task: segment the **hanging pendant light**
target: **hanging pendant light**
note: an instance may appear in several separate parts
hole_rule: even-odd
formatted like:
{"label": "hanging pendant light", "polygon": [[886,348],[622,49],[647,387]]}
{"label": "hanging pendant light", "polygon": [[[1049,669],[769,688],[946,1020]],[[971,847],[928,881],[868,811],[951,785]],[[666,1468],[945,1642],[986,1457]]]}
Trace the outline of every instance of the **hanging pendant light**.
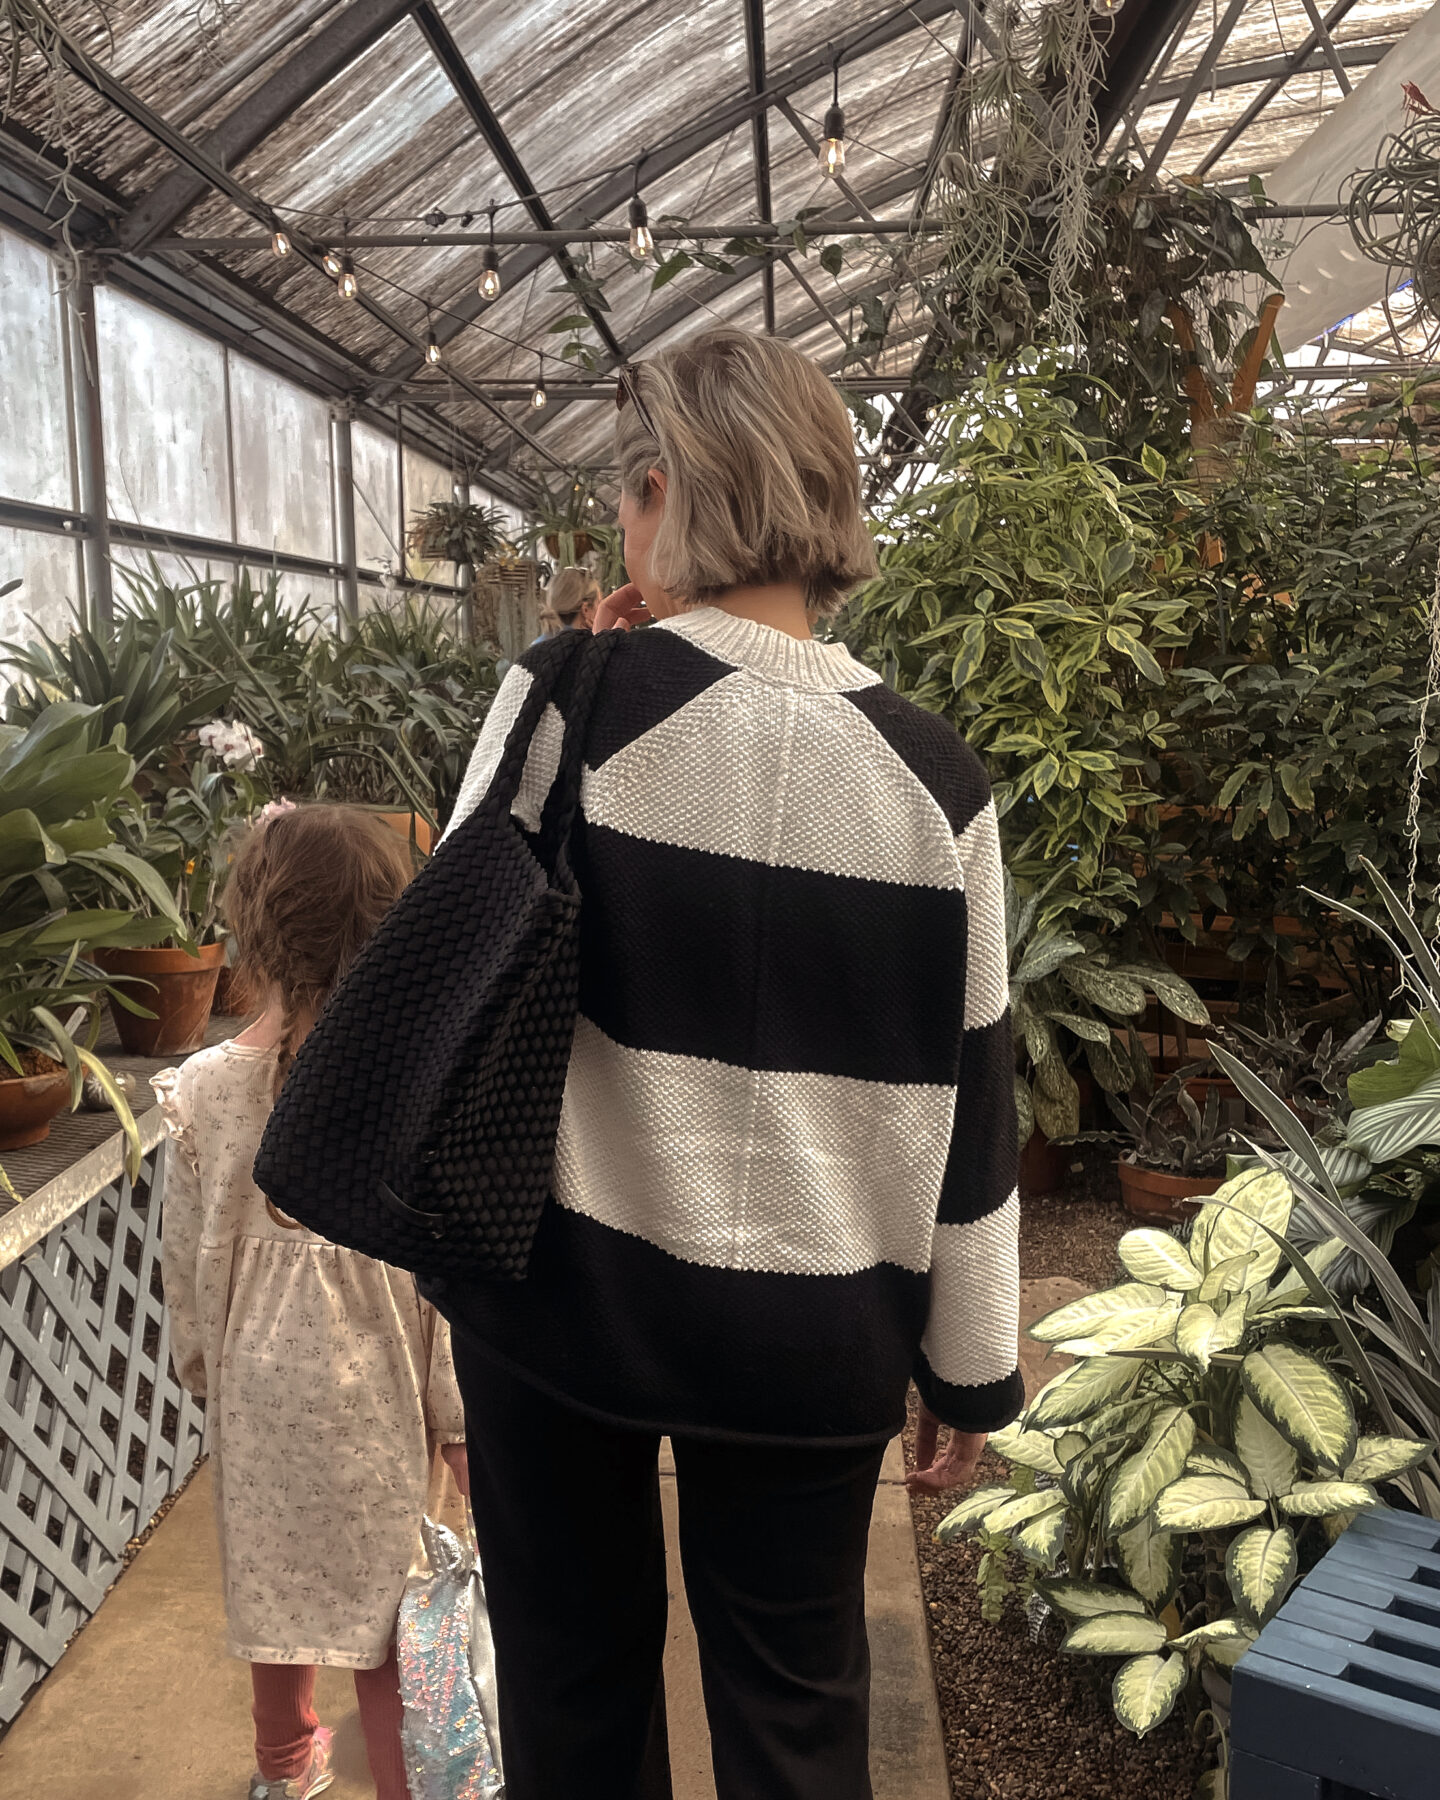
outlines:
{"label": "hanging pendant light", "polygon": [[541,352],[539,373],[536,383],[530,397],[530,407],[537,412],[544,410],[548,403],[548,395],[545,384],[544,373],[544,356]]}
{"label": "hanging pendant light", "polygon": [[489,209],[489,223],[490,241],[484,253],[479,293],[487,301],[493,301],[499,297],[502,288],[499,259],[494,242],[494,226],[495,204],[492,200]]}
{"label": "hanging pendant light", "polygon": [[628,254],[637,262],[645,262],[654,252],[654,240],[648,224],[648,208],[637,192],[632,198],[629,207],[629,217],[630,233],[628,243]]}
{"label": "hanging pendant light", "polygon": [[832,103],[825,113],[819,159],[821,172],[833,179],[838,179],[845,169],[845,115],[839,99],[839,61],[837,57],[833,70],[833,92]]}
{"label": "hanging pendant light", "polygon": [[427,339],[425,351],[425,359],[427,364],[433,367],[439,366],[442,360],[442,350],[435,333],[435,329],[427,306]]}
{"label": "hanging pendant light", "polygon": [[338,281],[343,271],[343,260],[341,254],[332,249],[327,249],[324,253],[322,259],[322,266],[326,274],[333,279]]}
{"label": "hanging pendant light", "polygon": [[1094,15],[1100,17],[1112,17],[1120,12],[1125,0],[1089,0],[1090,11]]}
{"label": "hanging pendant light", "polygon": [[272,254],[278,258],[282,258],[290,254],[292,247],[291,241],[285,230],[277,225],[271,236],[271,246]]}
{"label": "hanging pendant light", "polygon": [[357,297],[359,289],[352,256],[347,251],[341,258],[341,271],[337,281],[337,290],[341,298],[351,301]]}

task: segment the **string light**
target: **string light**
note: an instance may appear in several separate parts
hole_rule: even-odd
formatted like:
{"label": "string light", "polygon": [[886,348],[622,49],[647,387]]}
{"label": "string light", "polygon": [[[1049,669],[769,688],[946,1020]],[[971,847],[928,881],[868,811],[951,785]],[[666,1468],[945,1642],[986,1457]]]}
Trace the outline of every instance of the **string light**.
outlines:
{"label": "string light", "polygon": [[822,173],[837,181],[845,167],[845,115],[839,99],[839,61],[838,56],[833,67],[833,102],[826,112],[823,124],[823,140],[820,147],[819,160]]}
{"label": "string light", "polygon": [[341,299],[352,300],[357,297],[359,288],[352,257],[347,251],[340,260],[341,267],[337,282],[337,289]]}
{"label": "string light", "polygon": [[654,240],[648,224],[648,210],[643,199],[636,193],[630,202],[629,211],[630,234],[628,244],[629,255],[637,262],[645,262],[654,251]]}
{"label": "string light", "polygon": [[540,368],[536,384],[530,396],[530,407],[537,412],[544,410],[548,403],[548,395],[545,384],[544,373],[544,356],[542,351],[540,355]]}
{"label": "string light", "polygon": [[489,222],[490,242],[483,256],[483,272],[479,287],[481,297],[488,301],[494,301],[501,293],[501,281],[499,259],[494,242],[494,231],[495,203],[492,199],[489,209]]}
{"label": "string light", "polygon": [[427,306],[427,341],[425,351],[425,361],[431,366],[438,366],[442,360],[442,350],[436,336],[434,326]]}
{"label": "string light", "polygon": [[272,235],[271,242],[272,253],[278,258],[282,258],[290,254],[292,247],[291,241],[284,229],[277,226]]}
{"label": "string light", "polygon": [[1089,0],[1091,14],[1102,17],[1112,17],[1119,12],[1125,0]]}
{"label": "string light", "polygon": [[327,249],[324,253],[322,259],[322,266],[326,274],[333,279],[338,281],[343,272],[343,260],[340,254],[332,249]]}

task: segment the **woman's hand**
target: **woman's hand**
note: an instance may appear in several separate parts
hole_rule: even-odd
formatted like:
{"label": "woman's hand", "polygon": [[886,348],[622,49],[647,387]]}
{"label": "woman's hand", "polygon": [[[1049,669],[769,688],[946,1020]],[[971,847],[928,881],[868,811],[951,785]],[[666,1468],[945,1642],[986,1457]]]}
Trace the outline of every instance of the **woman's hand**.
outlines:
{"label": "woman's hand", "polygon": [[940,1422],[922,1403],[917,1426],[915,1448],[915,1468],[907,1476],[907,1489],[917,1493],[937,1493],[972,1481],[987,1440],[988,1433],[968,1433],[951,1428],[944,1450],[937,1449]]}
{"label": "woman's hand", "polygon": [[468,1501],[470,1497],[470,1486],[467,1451],[465,1443],[449,1443],[441,1446],[440,1452],[462,1496]]}
{"label": "woman's hand", "polygon": [[596,633],[612,629],[628,630],[633,626],[648,623],[652,616],[638,587],[633,583],[627,583],[601,600],[596,607],[593,628]]}

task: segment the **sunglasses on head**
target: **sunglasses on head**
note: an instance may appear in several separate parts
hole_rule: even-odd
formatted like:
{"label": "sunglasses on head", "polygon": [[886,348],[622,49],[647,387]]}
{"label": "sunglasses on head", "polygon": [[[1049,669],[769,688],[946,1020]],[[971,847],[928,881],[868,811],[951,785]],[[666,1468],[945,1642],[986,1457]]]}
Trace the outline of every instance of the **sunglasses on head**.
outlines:
{"label": "sunglasses on head", "polygon": [[617,390],[616,399],[617,411],[622,410],[628,400],[633,403],[639,421],[648,434],[659,443],[659,435],[639,391],[638,368],[635,364],[625,363],[616,368]]}

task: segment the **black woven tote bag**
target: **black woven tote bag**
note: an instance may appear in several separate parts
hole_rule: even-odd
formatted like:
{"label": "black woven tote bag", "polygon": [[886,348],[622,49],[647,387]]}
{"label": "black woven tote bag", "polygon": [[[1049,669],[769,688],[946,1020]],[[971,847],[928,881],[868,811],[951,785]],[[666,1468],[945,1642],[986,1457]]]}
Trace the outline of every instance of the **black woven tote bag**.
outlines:
{"label": "black woven tote bag", "polygon": [[[270,1117],[254,1167],[255,1181],[277,1208],[334,1242],[427,1277],[523,1278],[549,1185],[578,998],[580,897],[569,859],[569,838],[578,802],[585,729],[614,636],[576,632],[546,647],[485,797],[404,891],[326,1005],[299,1051]],[[510,816],[533,733],[552,698],[567,721],[560,764],[536,838]]]}

